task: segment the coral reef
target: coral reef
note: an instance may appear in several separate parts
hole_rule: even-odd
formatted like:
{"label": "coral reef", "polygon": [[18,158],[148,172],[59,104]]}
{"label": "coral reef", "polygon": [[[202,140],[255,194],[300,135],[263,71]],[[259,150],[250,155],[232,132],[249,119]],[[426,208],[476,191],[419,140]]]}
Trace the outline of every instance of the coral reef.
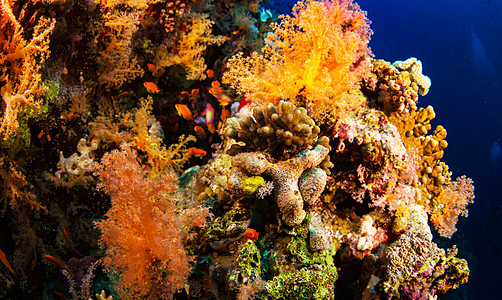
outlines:
{"label": "coral reef", "polygon": [[420,108],[419,97],[428,93],[431,83],[417,58],[392,63],[374,58],[368,46],[371,33],[366,13],[351,0],[300,0],[290,16],[277,16],[266,1],[109,0],[105,1],[34,1],[0,0],[0,231],[0,297],[8,299],[307,299],[430,299],[445,295],[467,281],[470,267],[455,246],[445,252],[445,239],[455,235],[459,216],[466,217],[474,196],[473,181],[463,175],[452,181],[453,175],[443,158],[447,147],[445,127],[431,127],[436,114],[431,106]]}

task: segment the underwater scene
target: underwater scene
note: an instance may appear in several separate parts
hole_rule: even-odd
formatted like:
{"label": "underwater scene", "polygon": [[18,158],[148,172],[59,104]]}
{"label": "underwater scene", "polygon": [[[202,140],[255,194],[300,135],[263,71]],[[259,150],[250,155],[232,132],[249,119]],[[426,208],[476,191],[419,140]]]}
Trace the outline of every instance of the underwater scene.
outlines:
{"label": "underwater scene", "polygon": [[497,1],[306,0],[294,1],[248,0],[0,0],[0,299],[336,299],[496,299],[500,291],[502,260],[502,101],[496,91],[502,82],[497,70],[502,68],[502,3]]}

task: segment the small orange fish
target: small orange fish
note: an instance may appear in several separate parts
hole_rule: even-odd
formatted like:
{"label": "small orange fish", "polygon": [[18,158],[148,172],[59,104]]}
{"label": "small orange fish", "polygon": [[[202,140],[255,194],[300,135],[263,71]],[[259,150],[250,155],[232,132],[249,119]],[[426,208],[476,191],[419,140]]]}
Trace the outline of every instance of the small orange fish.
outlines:
{"label": "small orange fish", "polygon": [[223,123],[226,119],[226,118],[230,116],[230,111],[228,109],[224,108],[223,107],[220,117],[220,118]]}
{"label": "small orange fish", "polygon": [[2,262],[13,275],[16,276],[16,274],[12,267],[8,261],[5,255],[1,249],[0,251],[0,259]]}
{"label": "small orange fish", "polygon": [[158,87],[154,82],[144,82],[144,85],[148,92],[151,93],[155,94],[160,92],[160,91]]}
{"label": "small orange fish", "polygon": [[119,98],[122,97],[126,97],[130,95],[130,92],[129,91],[125,91],[119,94]]}
{"label": "small orange fish", "polygon": [[187,120],[191,120],[193,115],[189,108],[186,105],[182,104],[176,104],[175,107],[179,115]]}
{"label": "small orange fish", "polygon": [[198,137],[203,140],[206,139],[206,133],[205,131],[201,126],[197,125],[198,126],[194,126],[194,130],[197,136]]}
{"label": "small orange fish", "polygon": [[217,98],[219,102],[220,106],[224,107],[228,105],[232,100],[232,98],[226,94],[224,93],[220,93]]}
{"label": "small orange fish", "polygon": [[70,299],[72,299],[65,295],[60,292],[56,291],[53,291],[53,292],[55,295],[67,300]]}
{"label": "small orange fish", "polygon": [[211,95],[216,95],[222,92],[222,90],[219,82],[218,81],[214,81],[211,83],[212,87],[213,88],[209,89],[209,93],[213,94]]}
{"label": "small orange fish", "polygon": [[64,238],[72,250],[74,251],[81,256],[83,256],[82,254],[75,249],[71,242],[68,234],[64,226],[62,226],[62,230]]}
{"label": "small orange fish", "polygon": [[189,155],[193,155],[195,156],[202,157],[206,155],[208,153],[204,150],[193,147],[192,147],[190,148],[189,149]]}
{"label": "small orange fish", "polygon": [[214,74],[213,70],[209,69],[207,69],[206,73],[209,78],[211,78],[215,75]]}
{"label": "small orange fish", "polygon": [[193,99],[198,96],[199,92],[199,89],[192,89],[191,94],[192,99]]}
{"label": "small orange fish", "polygon": [[215,131],[215,127],[213,123],[209,123],[207,124],[208,130],[212,133],[216,132]]}
{"label": "small orange fish", "polygon": [[148,63],[147,62],[147,66],[150,71],[154,74],[156,75],[158,72],[157,68],[154,64]]}
{"label": "small orange fish", "polygon": [[248,240],[252,240],[250,241],[256,242],[258,239],[259,233],[255,230],[251,228],[247,228],[247,230],[245,234],[242,239],[245,241]]}
{"label": "small orange fish", "polygon": [[47,255],[44,255],[45,258],[56,265],[62,269],[67,270],[69,273],[70,271],[61,261],[54,257],[46,254]]}
{"label": "small orange fish", "polygon": [[182,91],[181,94],[183,97],[189,98],[189,93],[186,91]]}

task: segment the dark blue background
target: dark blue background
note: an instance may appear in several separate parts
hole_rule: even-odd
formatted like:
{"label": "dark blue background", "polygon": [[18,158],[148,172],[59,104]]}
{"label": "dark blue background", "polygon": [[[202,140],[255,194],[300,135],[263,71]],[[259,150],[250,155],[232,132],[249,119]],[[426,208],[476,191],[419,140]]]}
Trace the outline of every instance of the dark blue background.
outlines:
{"label": "dark blue background", "polygon": [[494,168],[490,162],[490,149],[495,140],[502,137],[502,100],[498,93],[502,79],[497,75],[502,66],[502,1],[460,1],[430,0],[410,1],[388,0],[363,0],[358,2],[362,9],[367,11],[374,33],[370,45],[375,56],[390,61],[401,60],[414,56],[422,61],[425,74],[431,78],[432,86],[429,94],[419,100],[419,106],[433,105],[437,114],[434,124],[441,124],[447,129],[449,146],[443,159],[449,166],[454,178],[463,174],[473,179],[476,187],[476,202],[469,206],[469,218],[460,218],[459,230],[451,240],[460,247],[459,256],[468,259],[471,270],[470,282],[448,298],[475,299],[497,299],[500,292],[502,263],[500,254],[494,249],[501,249],[502,241],[496,240],[502,230],[501,218],[494,215],[493,210],[502,205],[501,184],[500,178],[494,178]]}
{"label": "dark blue background", "polygon": [[[449,146],[443,159],[449,166],[454,178],[464,174],[473,179],[476,187],[476,202],[469,206],[469,218],[460,218],[458,225],[459,230],[451,240],[435,240],[443,248],[456,243],[460,249],[459,256],[469,261],[471,275],[468,284],[445,298],[456,299],[495,299],[499,297],[502,280],[502,262],[501,258],[502,246],[502,211],[495,210],[502,205],[501,179],[494,176],[496,170],[490,160],[490,149],[495,140],[502,137],[502,100],[497,91],[502,81],[498,73],[502,66],[502,1],[436,0],[405,1],[401,0],[356,0],[362,9],[368,12],[368,17],[372,22],[371,27],[374,32],[370,44],[375,57],[389,61],[404,60],[410,57],[416,57],[422,61],[424,73],[432,79],[432,86],[429,94],[419,100],[419,106],[433,105],[437,115],[432,127],[441,124],[447,129]],[[281,12],[287,12],[291,9],[285,5]],[[294,1],[275,1],[282,4]]]}

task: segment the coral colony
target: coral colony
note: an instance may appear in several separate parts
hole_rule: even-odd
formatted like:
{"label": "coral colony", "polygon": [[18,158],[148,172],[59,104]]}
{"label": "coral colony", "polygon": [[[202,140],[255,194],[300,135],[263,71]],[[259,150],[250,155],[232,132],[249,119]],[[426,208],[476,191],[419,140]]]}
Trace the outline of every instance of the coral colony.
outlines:
{"label": "coral colony", "polygon": [[468,216],[466,206],[474,200],[473,181],[463,175],[455,179],[442,159],[446,146],[446,131],[440,124],[433,129],[434,109],[419,106],[419,96],[426,95],[432,83],[416,57],[392,63],[374,57],[368,45],[372,32],[365,12],[350,0],[306,0],[296,3],[291,14],[278,16],[274,9],[266,9],[267,1],[69,0],[2,0],[0,14],[0,122],[1,231],[0,238],[0,298],[69,299],[391,299],[435,299],[450,292],[468,281],[469,269],[466,260],[457,257],[457,248],[441,249],[432,237],[452,238],[459,216]]}

